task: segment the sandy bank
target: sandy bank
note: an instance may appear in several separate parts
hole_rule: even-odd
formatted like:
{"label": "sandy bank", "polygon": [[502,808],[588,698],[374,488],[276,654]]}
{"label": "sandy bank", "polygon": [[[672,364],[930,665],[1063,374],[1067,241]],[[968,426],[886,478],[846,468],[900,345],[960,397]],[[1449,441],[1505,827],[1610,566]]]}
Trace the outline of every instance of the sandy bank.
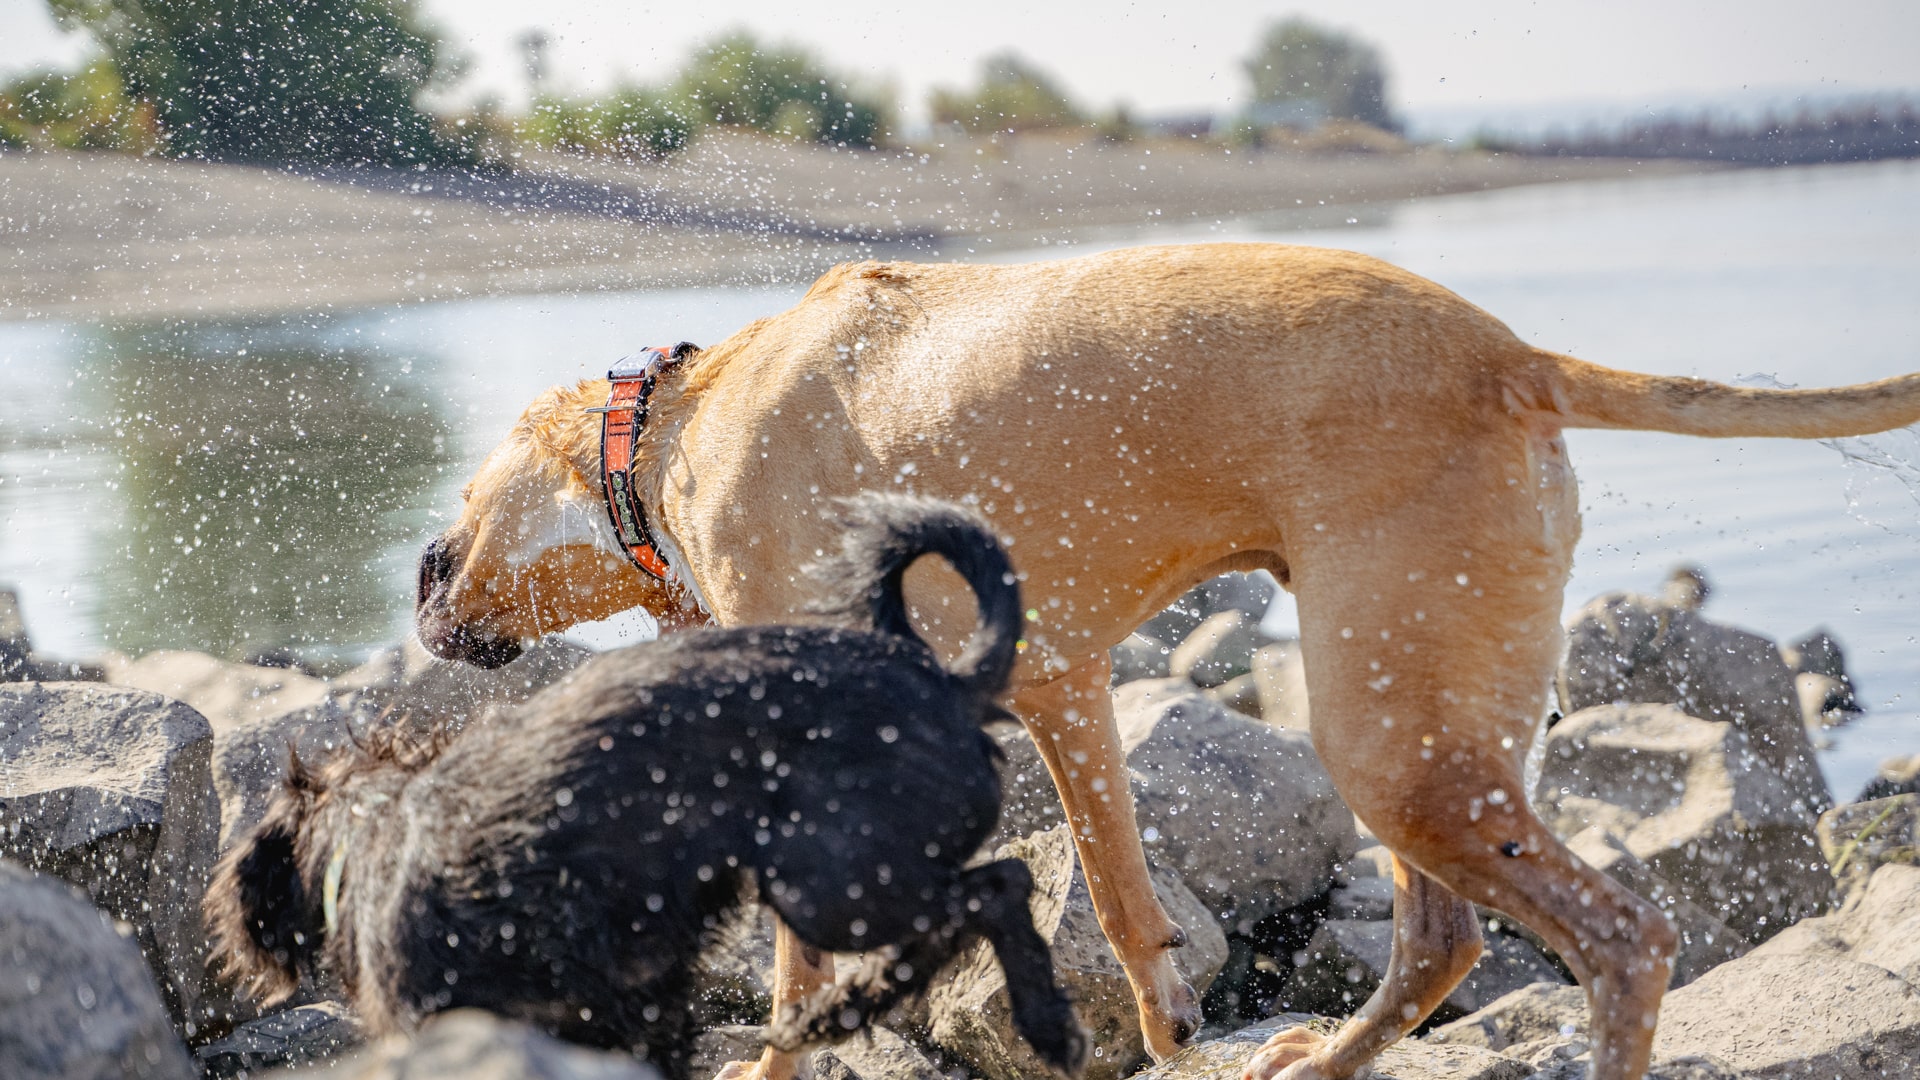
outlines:
{"label": "sandy bank", "polygon": [[0,153],[0,320],[60,319],[109,320],[280,314],[485,294],[634,288],[806,278],[839,261],[870,256],[938,259],[1039,247],[1085,237],[1256,216],[1283,227],[1336,223],[1355,205],[1522,184],[1687,171],[1694,166],[1587,160],[1534,160],[1428,150],[1396,155],[1259,153],[1180,143],[1120,144],[1022,139],[1010,147],[969,144],[880,154],[719,135],[658,166],[555,156],[524,160],[517,174],[473,175],[356,170],[322,173],[138,159],[109,154]]}

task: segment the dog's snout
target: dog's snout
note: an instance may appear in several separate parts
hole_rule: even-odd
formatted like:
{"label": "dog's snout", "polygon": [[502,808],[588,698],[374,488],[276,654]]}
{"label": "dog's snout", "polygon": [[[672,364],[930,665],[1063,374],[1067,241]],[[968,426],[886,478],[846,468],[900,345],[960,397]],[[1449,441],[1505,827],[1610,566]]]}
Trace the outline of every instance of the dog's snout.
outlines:
{"label": "dog's snout", "polygon": [[416,603],[423,604],[429,599],[436,587],[445,583],[452,575],[455,563],[450,554],[444,537],[436,537],[427,544],[421,555],[418,573]]}

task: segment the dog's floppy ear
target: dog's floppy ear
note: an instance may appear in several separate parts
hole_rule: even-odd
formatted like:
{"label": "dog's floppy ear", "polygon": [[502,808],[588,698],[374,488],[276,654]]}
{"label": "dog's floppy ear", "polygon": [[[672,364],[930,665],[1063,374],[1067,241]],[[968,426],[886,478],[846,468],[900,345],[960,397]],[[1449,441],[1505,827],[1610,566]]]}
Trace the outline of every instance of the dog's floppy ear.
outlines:
{"label": "dog's floppy ear", "polygon": [[298,986],[301,965],[318,948],[317,927],[312,927],[305,887],[299,874],[296,838],[300,817],[296,794],[290,790],[277,796],[267,816],[223,857],[216,869],[203,904],[203,915],[222,974],[241,983],[252,998],[267,1007],[286,999]]}

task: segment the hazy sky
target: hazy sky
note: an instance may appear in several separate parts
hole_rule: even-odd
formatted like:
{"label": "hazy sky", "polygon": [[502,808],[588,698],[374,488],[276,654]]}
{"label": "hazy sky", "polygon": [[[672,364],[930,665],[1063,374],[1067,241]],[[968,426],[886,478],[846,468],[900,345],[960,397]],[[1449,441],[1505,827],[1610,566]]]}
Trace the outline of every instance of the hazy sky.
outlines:
{"label": "hazy sky", "polygon": [[[1190,2],[1050,4],[1033,0],[885,3],[714,0],[666,5],[610,0],[422,0],[426,11],[450,41],[473,60],[468,93],[491,90],[512,101],[525,82],[514,39],[536,24],[556,38],[551,65],[556,84],[579,89],[602,87],[619,78],[664,79],[697,41],[737,25],[812,47],[841,70],[872,82],[890,82],[917,106],[931,85],[970,83],[981,56],[1011,46],[1051,72],[1082,102],[1101,107],[1123,100],[1143,113],[1225,108],[1246,94],[1241,63],[1267,20],[1296,12],[1354,32],[1379,46],[1389,63],[1393,103],[1420,113],[1502,112],[1528,104],[1574,101],[1654,107],[1671,101],[1795,90],[1864,91],[1920,88],[1920,0],[1607,0],[1453,0],[1307,0],[1292,3]],[[0,71],[72,60],[81,46],[55,29],[41,0],[0,0]]]}

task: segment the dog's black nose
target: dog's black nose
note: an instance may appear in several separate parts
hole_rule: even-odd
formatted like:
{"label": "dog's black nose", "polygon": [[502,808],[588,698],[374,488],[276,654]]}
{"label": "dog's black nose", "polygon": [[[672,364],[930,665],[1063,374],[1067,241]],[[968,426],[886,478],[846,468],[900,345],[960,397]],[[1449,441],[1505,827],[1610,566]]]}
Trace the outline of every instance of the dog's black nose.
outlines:
{"label": "dog's black nose", "polygon": [[421,555],[417,579],[416,604],[425,604],[437,586],[445,583],[452,575],[455,563],[448,551],[444,537],[437,537],[427,544]]}

